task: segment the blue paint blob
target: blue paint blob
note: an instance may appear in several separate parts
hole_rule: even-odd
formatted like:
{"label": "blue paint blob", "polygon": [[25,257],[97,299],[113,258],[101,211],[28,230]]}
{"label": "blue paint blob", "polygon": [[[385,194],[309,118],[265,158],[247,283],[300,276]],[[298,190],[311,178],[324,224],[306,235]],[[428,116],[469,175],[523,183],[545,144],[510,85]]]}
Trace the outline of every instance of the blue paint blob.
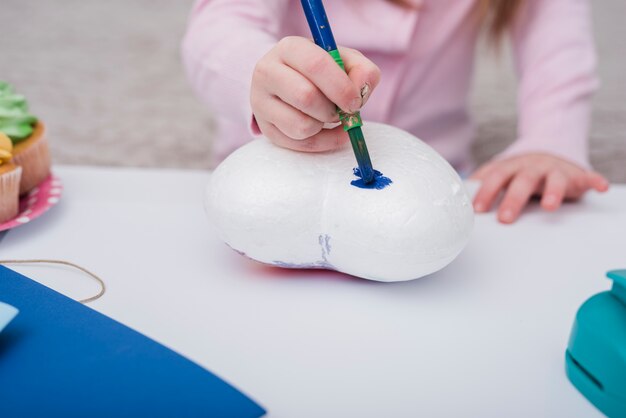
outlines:
{"label": "blue paint blob", "polygon": [[351,185],[361,188],[366,189],[374,189],[379,190],[383,189],[392,183],[393,183],[391,179],[382,175],[382,173],[374,169],[374,178],[372,182],[366,184],[363,180],[359,168],[354,168],[353,172],[355,176],[359,177],[359,179],[351,181]]}

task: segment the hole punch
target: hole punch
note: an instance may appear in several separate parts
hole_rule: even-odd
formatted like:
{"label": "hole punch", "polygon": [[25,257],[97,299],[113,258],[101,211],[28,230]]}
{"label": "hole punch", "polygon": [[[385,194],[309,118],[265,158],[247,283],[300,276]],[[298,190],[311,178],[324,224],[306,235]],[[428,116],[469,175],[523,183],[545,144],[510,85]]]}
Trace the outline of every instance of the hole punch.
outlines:
{"label": "hole punch", "polygon": [[572,383],[592,404],[609,417],[626,417],[626,270],[615,270],[607,273],[607,277],[613,281],[612,289],[595,295],[588,299],[577,312],[565,358],[565,367],[568,378]]}

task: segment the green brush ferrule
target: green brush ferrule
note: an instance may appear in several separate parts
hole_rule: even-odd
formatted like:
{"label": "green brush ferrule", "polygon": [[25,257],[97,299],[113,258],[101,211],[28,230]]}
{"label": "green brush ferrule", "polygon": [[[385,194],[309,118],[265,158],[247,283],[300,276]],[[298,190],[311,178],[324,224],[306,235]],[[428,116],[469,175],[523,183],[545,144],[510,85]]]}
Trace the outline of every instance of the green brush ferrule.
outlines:
{"label": "green brush ferrule", "polygon": [[[337,110],[340,117],[341,122],[343,126],[344,131],[348,132],[351,129],[362,126],[362,120],[359,112],[351,113],[344,112],[338,108]],[[345,71],[345,67],[342,59],[337,49],[328,51],[331,56],[340,67]]]}
{"label": "green brush ferrule", "polygon": [[[365,141],[360,128],[363,124],[361,119],[360,112],[349,113],[342,111],[338,106],[337,111],[344,131],[349,133],[350,141],[360,170],[363,181],[367,184],[374,180],[374,172]],[[342,59],[337,49],[328,51],[338,65],[345,71],[345,67]]]}
{"label": "green brush ferrule", "polygon": [[359,112],[351,113],[347,113],[339,110],[339,115],[344,131],[348,132],[350,130],[357,127],[361,127],[363,125],[361,117]]}

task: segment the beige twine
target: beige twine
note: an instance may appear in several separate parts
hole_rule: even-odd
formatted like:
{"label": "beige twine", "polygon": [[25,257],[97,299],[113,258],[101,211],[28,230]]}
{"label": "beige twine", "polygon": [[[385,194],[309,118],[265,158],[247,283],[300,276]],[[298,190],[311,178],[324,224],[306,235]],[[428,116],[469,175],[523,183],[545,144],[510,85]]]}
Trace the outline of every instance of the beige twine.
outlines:
{"label": "beige twine", "polygon": [[95,295],[85,299],[79,300],[79,302],[85,304],[93,301],[98,299],[104,294],[106,290],[106,286],[103,280],[95,274],[84,268],[78,265],[71,262],[60,260],[38,259],[25,259],[23,260],[0,260],[0,264],[55,264],[64,265],[76,268],[89,276],[99,283],[100,287],[100,291]]}

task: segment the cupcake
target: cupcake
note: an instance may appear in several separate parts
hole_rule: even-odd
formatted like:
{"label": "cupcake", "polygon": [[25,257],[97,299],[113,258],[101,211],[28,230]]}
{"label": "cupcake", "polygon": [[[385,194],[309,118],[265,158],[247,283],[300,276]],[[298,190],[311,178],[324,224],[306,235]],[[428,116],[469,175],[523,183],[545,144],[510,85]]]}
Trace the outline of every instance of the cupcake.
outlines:
{"label": "cupcake", "polygon": [[19,194],[22,169],[11,162],[13,146],[12,142],[6,134],[0,132],[0,224],[16,216],[18,212],[19,202]]}
{"label": "cupcake", "polygon": [[24,96],[16,94],[8,83],[0,81],[0,133],[5,133],[13,143],[12,163],[22,168],[22,172],[19,190],[20,195],[28,192],[48,177],[50,173],[50,156],[47,141],[44,135],[44,125],[28,112],[28,105]]}

